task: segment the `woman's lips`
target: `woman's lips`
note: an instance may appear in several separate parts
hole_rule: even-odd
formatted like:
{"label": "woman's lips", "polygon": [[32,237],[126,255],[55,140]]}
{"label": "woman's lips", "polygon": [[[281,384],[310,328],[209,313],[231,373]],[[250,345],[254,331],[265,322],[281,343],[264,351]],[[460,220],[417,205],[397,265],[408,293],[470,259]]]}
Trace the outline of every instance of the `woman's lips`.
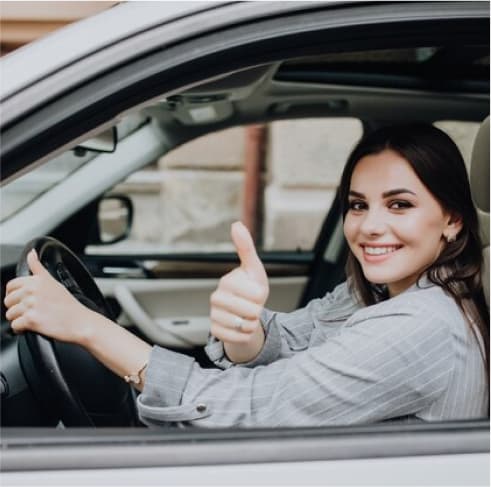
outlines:
{"label": "woman's lips", "polygon": [[397,244],[385,245],[375,245],[363,244],[361,245],[363,252],[363,257],[366,262],[373,263],[385,261],[395,254],[398,250],[402,248],[402,245]]}

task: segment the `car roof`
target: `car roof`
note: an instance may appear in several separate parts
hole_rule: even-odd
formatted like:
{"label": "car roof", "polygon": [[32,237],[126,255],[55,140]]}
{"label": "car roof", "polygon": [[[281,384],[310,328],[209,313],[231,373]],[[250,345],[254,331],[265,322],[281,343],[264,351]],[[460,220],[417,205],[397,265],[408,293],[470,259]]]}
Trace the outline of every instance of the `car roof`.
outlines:
{"label": "car roof", "polygon": [[[325,116],[351,116],[384,122],[412,118],[431,122],[442,118],[480,120],[489,112],[489,56],[485,59],[489,48],[489,11],[478,3],[460,4],[446,3],[435,12],[433,2],[428,2],[422,15],[420,5],[394,2],[389,18],[380,20],[395,43],[380,45],[381,32],[374,33],[375,44],[353,42],[352,35],[337,42],[338,30],[329,25],[329,37],[312,41],[310,36],[337,14],[334,24],[372,32],[371,27],[387,9],[386,2],[369,2],[360,10],[357,2],[184,2],[188,8],[175,10],[173,16],[145,2],[150,11],[130,2],[116,7],[67,28],[0,61],[0,69],[9,75],[4,77],[2,164],[2,182],[46,154],[59,142],[54,132],[64,141],[77,132],[81,140],[88,138],[87,123],[93,131],[115,124],[129,110],[147,108],[175,145],[208,132],[236,124],[264,122],[273,119]],[[168,67],[181,67],[181,56],[172,57],[172,49],[194,60],[216,55],[217,49],[234,49],[248,38],[235,65],[219,63],[205,75],[201,70],[183,70],[184,75],[171,78],[180,86],[166,85]],[[296,36],[284,34],[303,32],[305,22],[298,22],[302,19],[317,20],[309,27],[306,48],[297,50]],[[417,39],[399,32],[398,24],[409,19],[415,24]],[[101,38],[87,46],[80,42],[80,34],[93,28]],[[153,81],[151,95],[136,79],[146,80],[149,75],[159,73],[159,82]],[[51,132],[45,145],[34,143],[34,132]],[[441,36],[434,37],[434,20],[447,19]],[[279,53],[269,47],[271,31],[281,40]],[[51,48],[60,50],[61,59],[50,59],[44,67],[36,58],[53,58]],[[91,110],[89,119],[81,113],[96,102],[108,111]],[[267,46],[266,55],[255,47],[258,39]],[[104,33],[112,25],[119,27],[107,38]],[[203,106],[214,116],[203,120]],[[243,65],[243,53],[251,49],[248,61]],[[455,33],[454,18],[464,25]],[[76,43],[75,54],[65,48]],[[83,117],[76,122],[70,110]],[[211,52],[203,37],[215,47]],[[70,120],[70,131],[62,121]],[[30,78],[24,75],[29,65]],[[23,158],[18,155],[22,146]],[[272,31],[263,28],[266,23]]]}
{"label": "car roof", "polygon": [[275,12],[288,12],[318,7],[324,5],[357,4],[352,1],[333,1],[243,2],[213,1],[185,1],[131,1],[117,4],[107,10],[64,27],[3,57],[0,61],[0,68],[2,72],[2,79],[0,99],[4,100],[19,91],[79,60],[83,59],[107,47],[156,27],[206,11],[215,10],[223,15],[214,16],[217,24],[230,24],[244,21],[248,18],[261,18]]}
{"label": "car roof", "polygon": [[147,1],[119,3],[109,9],[92,16],[68,25],[3,57],[1,61],[2,77],[2,98],[6,98],[13,93],[55,71],[104,47],[157,25],[166,23],[176,19],[185,17],[194,13],[224,6],[232,2],[206,1],[188,1],[152,2]]}

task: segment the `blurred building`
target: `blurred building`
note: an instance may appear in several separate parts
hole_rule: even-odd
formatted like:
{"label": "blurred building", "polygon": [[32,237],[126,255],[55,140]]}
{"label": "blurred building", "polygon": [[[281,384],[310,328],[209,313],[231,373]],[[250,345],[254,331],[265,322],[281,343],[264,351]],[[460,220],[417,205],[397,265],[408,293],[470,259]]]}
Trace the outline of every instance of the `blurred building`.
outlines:
{"label": "blurred building", "polygon": [[77,1],[73,2],[65,1],[0,1],[0,54],[3,55],[70,23],[89,16],[106,9],[117,3],[109,1]]}

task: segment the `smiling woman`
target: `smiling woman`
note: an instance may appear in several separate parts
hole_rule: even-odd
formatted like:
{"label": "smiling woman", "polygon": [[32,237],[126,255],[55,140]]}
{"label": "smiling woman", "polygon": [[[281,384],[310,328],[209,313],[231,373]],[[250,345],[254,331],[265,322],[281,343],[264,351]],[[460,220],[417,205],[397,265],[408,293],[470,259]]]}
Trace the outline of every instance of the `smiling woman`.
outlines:
{"label": "smiling woman", "polygon": [[[380,129],[362,139],[352,152],[341,178],[340,196],[345,218],[344,230],[351,252],[346,282],[327,295],[290,314],[270,312],[264,308],[269,292],[268,278],[246,227],[237,223],[232,228],[232,237],[241,265],[223,277],[211,298],[211,335],[207,353],[222,370],[203,369],[191,358],[160,347],[152,348],[106,318],[84,307],[50,276],[32,252],[27,259],[34,276],[15,279],[7,284],[7,315],[15,332],[35,331],[57,339],[82,345],[115,373],[132,381],[143,392],[138,398],[140,419],[147,424],[184,423],[200,426],[284,426],[352,424],[407,418],[430,420],[476,418],[486,414],[488,406],[488,386],[486,378],[489,338],[489,321],[480,279],[481,259],[476,212],[472,203],[464,162],[454,143],[443,132],[429,125],[411,125]],[[467,396],[460,394],[467,387]]]}
{"label": "smiling woman", "polygon": [[[257,338],[247,343],[224,333],[226,315],[214,312],[220,321],[211,332],[225,342],[224,349],[229,359],[251,360],[249,366],[291,356],[300,349],[308,351],[319,360],[306,366],[299,357],[296,365],[309,369],[320,368],[317,392],[311,392],[317,399],[307,415],[329,425],[341,420],[350,422],[388,419],[398,415],[410,415],[425,420],[477,416],[487,411],[487,393],[486,376],[489,342],[489,314],[485,303],[480,275],[482,259],[476,212],[472,202],[465,166],[457,147],[445,133],[429,125],[404,125],[379,130],[361,140],[349,158],[341,179],[340,196],[344,217],[344,232],[351,251],[347,265],[348,286],[290,315],[262,314],[266,340],[257,337],[260,332],[250,333]],[[225,309],[229,316],[251,314],[254,308],[235,304],[233,295],[248,299],[241,285],[247,278],[231,274],[220,286],[212,300],[212,319],[214,308]],[[331,322],[339,306],[347,317],[337,329],[323,330],[326,334],[335,333],[337,344],[354,354],[350,359],[342,355],[327,337],[318,338],[318,321]],[[466,398],[460,404],[456,399],[466,383],[473,383],[473,405]],[[259,265],[242,266],[253,281],[264,286],[258,276]],[[291,370],[289,378],[299,389],[302,380]],[[290,411],[287,417],[292,421],[310,421]],[[457,355],[447,356],[442,343],[449,344]],[[304,412],[305,389],[297,408]],[[460,338],[465,347],[452,342],[451,336]],[[448,310],[454,310],[459,319],[450,319]],[[412,357],[410,351],[399,353],[407,347],[419,353]],[[415,374],[422,382],[414,381],[407,374]],[[262,305],[265,301],[250,299],[253,303]],[[288,394],[282,389],[283,400],[288,401]],[[336,403],[343,412],[336,414]],[[334,381],[340,389],[332,390]],[[417,390],[423,397],[413,397]],[[397,386],[390,383],[396,376]],[[254,374],[256,382],[262,374]],[[241,255],[241,243],[236,246]],[[323,351],[314,350],[319,345]]]}
{"label": "smiling woman", "polygon": [[[409,275],[420,275],[426,268],[436,283],[446,286],[451,293],[451,282],[463,280],[472,293],[480,289],[481,247],[476,210],[473,205],[466,171],[460,153],[448,136],[436,128],[415,125],[379,132],[358,145],[349,158],[342,179],[345,228],[348,240],[360,221],[355,215],[367,213],[368,203],[365,198],[359,202],[352,197],[357,184],[365,184],[366,178],[370,178],[371,195],[378,197],[376,205],[385,207],[389,218],[378,220],[387,224],[383,231],[392,231],[397,245],[404,247],[406,242],[409,248],[403,248],[403,252],[410,251],[416,244],[415,255],[406,255],[401,267],[406,273],[409,266],[414,266]],[[357,259],[349,258],[348,267],[360,283],[367,276],[358,246],[351,248]],[[406,198],[397,197],[391,189],[383,188],[391,194],[384,194],[381,187],[384,183],[393,185],[398,193],[402,190]],[[367,304],[373,303],[373,297],[365,290],[360,290],[362,298]],[[381,182],[377,176],[382,170],[388,177]],[[374,232],[370,239],[376,241],[378,228]],[[351,178],[351,187],[347,192],[349,178]],[[362,221],[367,223],[367,216]]]}
{"label": "smiling woman", "polygon": [[361,158],[352,174],[351,188],[367,188],[366,195],[352,189],[349,192],[350,198],[344,226],[346,238],[354,255],[362,268],[365,279],[376,284],[386,284],[390,296],[395,296],[409,287],[437,259],[444,247],[443,235],[448,242],[454,241],[462,228],[462,217],[452,215],[442,208],[440,204],[417,176],[408,161],[393,150],[385,149],[381,152],[367,155]]}

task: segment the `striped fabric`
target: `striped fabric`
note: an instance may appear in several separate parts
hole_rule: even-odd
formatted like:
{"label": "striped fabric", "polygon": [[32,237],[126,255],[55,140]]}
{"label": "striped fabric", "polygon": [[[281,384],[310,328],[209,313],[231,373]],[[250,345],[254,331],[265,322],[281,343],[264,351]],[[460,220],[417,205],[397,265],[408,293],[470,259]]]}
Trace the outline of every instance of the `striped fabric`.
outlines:
{"label": "striped fabric", "polygon": [[137,402],[141,420],[148,425],[176,423],[207,427],[241,426],[245,427],[312,426],[371,423],[402,417],[412,417],[427,421],[483,417],[487,412],[489,394],[480,346],[456,303],[439,287],[424,281],[393,298],[368,307],[361,307],[354,302],[345,282],[321,299],[313,300],[304,308],[291,313],[275,313],[265,309],[262,319],[267,341],[257,359],[247,364],[233,365],[224,356],[222,343],[211,338],[206,350],[219,369],[203,369],[190,357],[158,347],[152,348],[144,389]]}

